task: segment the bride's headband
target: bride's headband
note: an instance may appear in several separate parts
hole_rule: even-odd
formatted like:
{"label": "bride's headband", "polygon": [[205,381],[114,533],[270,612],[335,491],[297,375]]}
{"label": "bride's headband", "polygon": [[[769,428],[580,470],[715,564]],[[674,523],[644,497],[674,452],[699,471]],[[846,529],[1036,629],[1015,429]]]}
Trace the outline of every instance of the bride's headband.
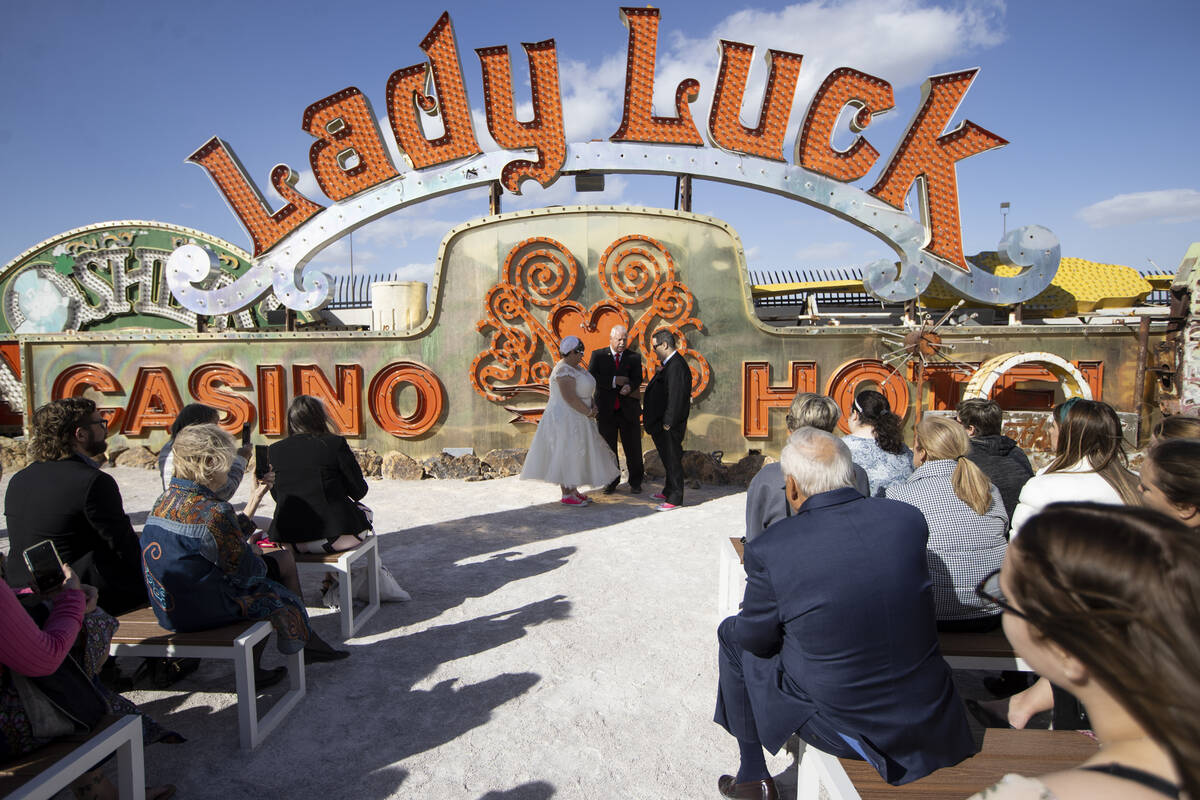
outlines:
{"label": "bride's headband", "polygon": [[560,355],[565,355],[581,347],[582,343],[578,337],[574,336],[566,336],[560,343],[559,347]]}

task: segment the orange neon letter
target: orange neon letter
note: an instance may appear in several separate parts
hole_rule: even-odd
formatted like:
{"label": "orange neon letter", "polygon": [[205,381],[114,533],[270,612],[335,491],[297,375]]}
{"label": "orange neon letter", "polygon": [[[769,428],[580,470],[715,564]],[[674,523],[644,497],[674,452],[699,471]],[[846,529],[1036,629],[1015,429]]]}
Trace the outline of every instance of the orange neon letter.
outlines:
{"label": "orange neon letter", "polygon": [[847,421],[856,394],[862,383],[874,383],[880,392],[884,394],[892,411],[902,419],[907,418],[910,399],[908,385],[898,371],[878,359],[855,359],[842,364],[826,382],[824,394],[837,402],[842,413],[838,427],[845,433],[849,432]]}
{"label": "orange neon letter", "polygon": [[130,396],[126,418],[120,432],[127,436],[140,436],[146,428],[168,429],[182,409],[183,404],[169,368],[165,367],[139,367]]}
{"label": "orange neon letter", "polygon": [[[429,64],[420,64],[397,70],[389,78],[387,85],[387,106],[389,123],[399,146],[414,170],[482,153],[476,141],[454,33],[448,11],[444,12],[420,45],[429,57]],[[426,115],[440,114],[444,132],[438,139],[430,140],[424,136],[416,110],[418,106]],[[430,89],[436,90],[437,98],[430,96]]]}
{"label": "orange neon letter", "polygon": [[753,46],[721,39],[722,58],[709,119],[709,135],[715,145],[724,149],[784,162],[782,151],[797,80],[802,60],[801,55],[779,50],[769,50],[766,59],[769,70],[758,126],[752,130],[741,123],[740,114],[754,50]]}
{"label": "orange neon letter", "polygon": [[280,365],[259,365],[257,370],[259,421],[259,429],[262,434],[268,436],[279,436],[286,432],[284,421],[286,412],[286,380],[284,367]]}
{"label": "orange neon letter", "polygon": [[260,256],[303,223],[321,211],[324,207],[305,198],[293,189],[299,177],[285,164],[276,165],[270,175],[271,186],[288,202],[273,214],[258,189],[248,178],[243,167],[227,144],[217,137],[213,137],[187,159],[206,170],[252,239],[254,257]]}
{"label": "orange neon letter", "polygon": [[[123,387],[114,375],[103,366],[83,363],[75,365],[63,370],[55,380],[51,389],[51,400],[84,396],[88,388],[107,395],[124,393]],[[118,407],[97,408],[108,422],[109,431],[118,430],[124,417],[124,410]]]}
{"label": "orange neon letter", "polygon": [[769,411],[773,408],[788,408],[797,392],[814,392],[816,387],[816,362],[789,361],[790,382],[782,386],[771,386],[771,364],[765,361],[743,361],[742,389],[742,424],[743,436],[747,438],[766,438],[769,434]]}
{"label": "orange neon letter", "polygon": [[699,82],[691,77],[680,82],[676,90],[675,103],[676,117],[654,116],[652,112],[657,35],[660,12],[655,8],[623,8],[619,10],[622,22],[629,30],[625,100],[622,123],[610,140],[704,146],[703,140],[697,131],[688,106],[697,99],[699,94]]}
{"label": "orange neon letter", "polygon": [[535,179],[544,187],[552,183],[563,165],[566,152],[555,42],[551,39],[542,42],[523,44],[530,65],[533,114],[531,122],[518,122],[515,117],[510,63],[507,46],[476,49],[482,65],[486,116],[489,132],[499,145],[507,149],[535,149],[538,157],[536,161],[516,160],[509,162],[502,171],[501,182],[510,193],[518,194],[521,181]]}
{"label": "orange neon letter", "polygon": [[835,127],[843,109],[847,106],[858,109],[850,122],[851,130],[856,133],[866,129],[873,117],[894,108],[893,90],[888,82],[850,68],[840,68],[831,73],[816,92],[809,106],[796,147],[796,161],[801,167],[844,182],[850,182],[861,178],[869,172],[880,153],[863,137],[858,137],[846,151],[833,149],[831,142]]}
{"label": "orange neon letter", "polygon": [[1005,140],[967,120],[949,134],[941,135],[975,77],[978,68],[929,78],[922,87],[923,103],[878,181],[869,192],[896,208],[903,208],[905,199],[914,181],[921,180],[922,219],[929,237],[924,249],[963,270],[968,271],[962,247],[956,176],[956,162],[972,155],[1008,144]]}
{"label": "orange neon letter", "polygon": [[321,369],[314,365],[293,365],[293,384],[296,394],[310,395],[322,400],[330,417],[343,435],[362,436],[361,394],[362,388],[362,368],[357,365],[336,365],[337,390],[332,386]]}
{"label": "orange neon letter", "polygon": [[339,201],[399,176],[387,154],[374,114],[366,97],[356,87],[348,87],[309,106],[304,112],[301,128],[318,139],[310,148],[310,161],[315,177],[323,192],[334,201]]}
{"label": "orange neon letter", "polygon": [[189,392],[196,401],[225,412],[226,418],[221,427],[231,433],[238,432],[244,423],[254,423],[255,415],[253,405],[247,398],[233,392],[232,389],[246,389],[252,387],[249,378],[242,370],[228,364],[205,364],[193,370],[189,377]]}
{"label": "orange neon letter", "polygon": [[[390,364],[378,373],[372,381],[368,393],[370,413],[380,428],[399,438],[414,438],[431,430],[441,417],[445,407],[445,394],[441,384],[434,372],[422,364],[401,361]],[[401,415],[397,409],[397,397],[404,385],[411,385],[416,391],[416,408],[411,414]]]}

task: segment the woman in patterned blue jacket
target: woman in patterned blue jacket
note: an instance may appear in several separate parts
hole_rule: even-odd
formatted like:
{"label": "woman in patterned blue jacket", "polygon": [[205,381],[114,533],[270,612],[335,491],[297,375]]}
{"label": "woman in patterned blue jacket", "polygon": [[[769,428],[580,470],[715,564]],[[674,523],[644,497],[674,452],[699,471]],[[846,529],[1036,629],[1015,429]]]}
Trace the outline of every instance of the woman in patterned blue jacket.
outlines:
{"label": "woman in patterned blue jacket", "polygon": [[232,437],[215,424],[191,425],[178,433],[173,450],[174,476],[150,513],[141,536],[143,571],[152,605],[161,624],[168,629],[185,632],[210,629],[248,619],[270,621],[276,633],[278,650],[288,655],[305,648],[307,660],[333,660],[349,653],[334,650],[310,630],[303,600],[280,582],[274,562],[264,559],[253,545],[247,542],[230,503],[217,498],[214,492],[224,484],[236,450]]}

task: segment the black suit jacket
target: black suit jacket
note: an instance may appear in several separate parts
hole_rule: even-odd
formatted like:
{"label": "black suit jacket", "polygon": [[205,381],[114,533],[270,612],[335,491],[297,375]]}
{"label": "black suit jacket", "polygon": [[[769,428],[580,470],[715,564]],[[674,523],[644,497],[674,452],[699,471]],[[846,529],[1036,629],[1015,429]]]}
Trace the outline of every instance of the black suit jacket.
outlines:
{"label": "black suit jacket", "polygon": [[52,540],[63,562],[75,565],[82,582],[96,587],[100,593],[99,605],[110,613],[119,614],[148,602],[141,568],[139,540],[125,512],[119,488],[113,477],[74,454],[66,459],[49,462],[35,462],[16,473],[11,479],[5,499],[5,511],[9,530],[11,558],[7,561],[8,582],[15,586],[27,584],[31,578],[21,553],[28,547],[42,540]]}
{"label": "black suit jacket", "polygon": [[299,542],[332,539],[342,535],[354,535],[370,527],[365,515],[355,502],[366,495],[368,488],[360,467],[344,438],[333,434],[313,435],[297,433],[269,446],[270,462],[277,476],[271,491],[277,505],[270,531],[271,538],[278,541]]}
{"label": "black suit jacket", "polygon": [[647,384],[643,400],[643,421],[646,432],[653,436],[662,432],[664,426],[669,426],[673,429],[683,427],[686,423],[690,410],[692,382],[690,369],[681,353],[675,352]]}
{"label": "black suit jacket", "polygon": [[930,577],[926,561],[927,524],[920,510],[899,501],[864,497],[854,488],[842,488],[810,497],[793,516],[778,521],[745,547],[746,590],[734,637],[744,650],[743,665],[746,686],[761,742],[773,753],[815,713],[830,727],[861,742],[869,761],[889,783],[905,783],[965,759],[975,751],[962,705],[939,647]]}
{"label": "black suit jacket", "polygon": [[[599,420],[607,420],[618,413],[626,420],[638,421],[641,414],[641,404],[638,397],[643,377],[642,359],[636,351],[627,349],[622,355],[619,368],[615,366],[611,349],[603,348],[592,353],[589,364],[589,371],[596,381],[595,401]],[[621,396],[618,388],[613,388],[613,378],[620,376],[629,378],[630,394]],[[619,408],[614,408],[614,399],[619,400]]]}

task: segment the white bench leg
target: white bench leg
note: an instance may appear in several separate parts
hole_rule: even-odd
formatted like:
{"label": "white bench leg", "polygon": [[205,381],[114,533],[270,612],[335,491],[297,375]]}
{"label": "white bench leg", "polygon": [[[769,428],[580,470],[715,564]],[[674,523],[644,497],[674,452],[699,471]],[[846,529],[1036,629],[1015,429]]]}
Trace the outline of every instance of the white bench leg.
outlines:
{"label": "white bench leg", "polygon": [[[355,550],[349,551],[337,561],[337,566],[343,578],[340,582],[341,614],[341,630],[344,639],[352,638],[357,632],[380,608],[379,577],[380,560],[377,537],[373,535],[367,537]],[[365,567],[367,580],[369,601],[361,612],[355,613],[351,577],[354,562],[365,557],[366,561]]]}
{"label": "white bench leg", "polygon": [[260,720],[258,715],[253,658],[253,646],[270,635],[271,629],[269,622],[262,621],[252,627],[236,640],[234,663],[237,689],[240,743],[243,750],[253,750],[272,732],[306,693],[306,683],[302,650],[288,656],[289,689]]}
{"label": "white bench leg", "polygon": [[821,786],[824,788],[830,800],[861,800],[861,796],[855,788],[836,757],[803,742],[803,749],[798,770],[798,800],[816,800],[820,795]]}
{"label": "white bench leg", "polygon": [[78,777],[94,768],[104,757],[113,752],[117,753],[119,795],[121,799],[145,800],[145,780],[142,735],[142,718],[137,715],[128,715],[100,735],[77,748],[45,772],[26,783],[8,796],[5,800],[49,800]]}

